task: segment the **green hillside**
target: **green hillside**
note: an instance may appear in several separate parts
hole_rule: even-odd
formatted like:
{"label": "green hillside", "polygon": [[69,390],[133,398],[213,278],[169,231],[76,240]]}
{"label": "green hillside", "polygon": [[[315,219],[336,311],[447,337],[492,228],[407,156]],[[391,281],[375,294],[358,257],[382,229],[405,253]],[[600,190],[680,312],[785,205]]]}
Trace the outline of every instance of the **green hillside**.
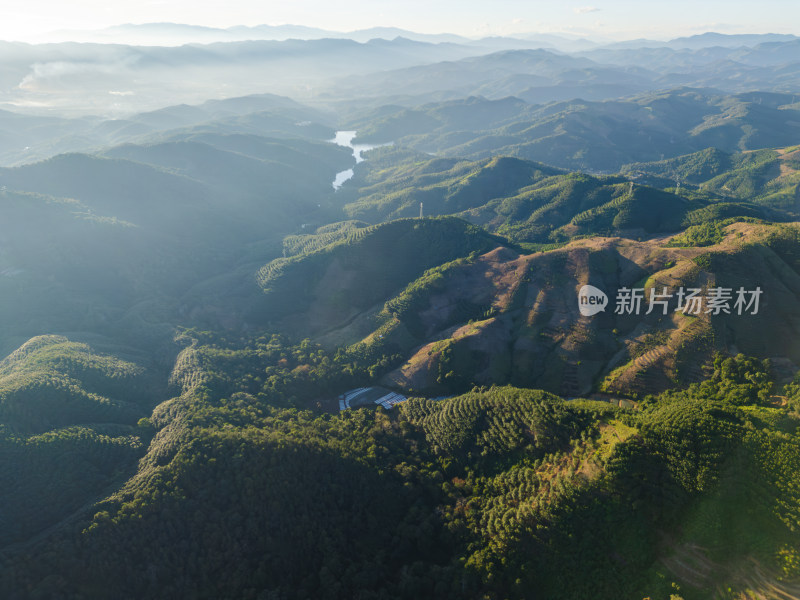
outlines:
{"label": "green hillside", "polygon": [[475,252],[484,252],[503,242],[480,229],[456,218],[441,217],[422,219],[402,219],[371,227],[353,229],[343,238],[319,249],[272,261],[258,270],[257,281],[267,296],[260,310],[264,318],[273,321],[307,309],[313,312],[299,328],[329,327],[347,320],[379,303],[421,275],[426,269]]}
{"label": "green hillside", "polygon": [[523,190],[519,194],[489,203],[485,206],[468,212],[470,220],[483,224],[489,229],[516,241],[545,243],[565,241],[575,236],[596,235],[610,235],[637,229],[647,234],[680,230],[687,215],[693,208],[692,203],[681,197],[651,188],[635,186],[618,178],[597,178],[576,174],[552,178]]}
{"label": "green hillside", "polygon": [[[41,531],[65,519],[109,493],[109,486],[117,485],[135,471],[136,460],[144,454],[146,432],[136,428],[137,421],[149,414],[164,388],[158,382],[158,370],[140,353],[95,336],[91,340],[91,345],[51,334],[31,339],[0,362],[0,473],[3,528],[0,537],[0,545],[25,541]],[[96,348],[110,349],[114,354]]]}
{"label": "green hillside", "polygon": [[383,148],[372,151],[368,162],[359,166],[356,176],[341,197],[345,213],[350,217],[374,222],[418,214],[420,201],[426,215],[454,214],[518,243],[554,243],[588,235],[625,235],[638,237],[676,231],[699,222],[736,217],[785,219],[791,214],[782,203],[763,202],[761,207],[751,202],[745,202],[743,195],[733,199],[714,193],[676,195],[675,190],[663,190],[634,183],[620,176],[593,176],[577,173],[567,174],[534,162],[506,157],[474,161],[433,158],[398,148]]}
{"label": "green hillside", "polygon": [[152,399],[148,397],[154,390],[144,383],[144,367],[109,356],[94,354],[88,345],[71,342],[63,336],[42,336],[29,341],[0,363],[0,421],[13,430],[41,432],[58,427],[81,423],[104,423],[109,422],[133,424],[143,416]]}
{"label": "green hillside", "polygon": [[777,209],[795,216],[800,214],[800,202],[798,198],[798,183],[800,179],[797,146],[787,148],[767,149],[757,151],[731,154],[712,149],[668,160],[651,163],[638,163],[625,166],[622,171],[651,183],[680,180],[705,193],[733,200],[742,200],[752,204]]}
{"label": "green hillside", "polygon": [[374,222],[393,218],[418,216],[421,201],[426,215],[452,214],[483,205],[491,199],[510,195],[546,177],[558,174],[558,170],[527,161],[502,157],[473,162],[453,159],[436,159],[398,149],[377,149],[371,153],[370,160],[354,182],[359,189],[347,191],[351,197],[356,196],[357,200],[345,204],[344,211],[350,217]]}
{"label": "green hillside", "polygon": [[285,255],[290,257],[296,255],[309,254],[338,242],[352,239],[359,233],[356,231],[370,226],[365,222],[352,220],[328,224],[319,227],[312,233],[304,233],[287,236],[283,239],[283,248]]}
{"label": "green hillside", "polygon": [[[83,525],[67,528],[46,543],[48,552],[36,561],[13,560],[1,576],[7,588],[45,596],[54,592],[100,598],[112,580],[119,598],[272,594],[279,597],[302,598],[323,593],[332,598],[372,597],[403,598],[527,598],[533,589],[552,598],[667,597],[677,589],[687,599],[708,597],[717,587],[768,594],[792,589],[787,578],[797,577],[796,493],[790,483],[798,471],[797,419],[790,409],[766,406],[759,392],[772,386],[762,363],[741,358],[720,361],[711,381],[680,394],[665,394],[634,412],[591,401],[567,402],[542,392],[503,387],[475,391],[443,401],[412,400],[396,411],[348,411],[336,417],[267,408],[253,396],[240,392],[211,404],[187,394],[154,421],[159,432],[136,476],[116,495],[87,512]],[[188,554],[184,540],[208,540]],[[175,569],[184,569],[186,580],[173,580]],[[580,571],[565,572],[564,564],[581,564]],[[698,557],[702,571],[685,566]],[[681,532],[663,539],[662,530]],[[88,574],[77,566],[92,565]]]}
{"label": "green hillside", "polygon": [[734,155],[715,148],[708,148],[691,154],[649,163],[634,163],[622,166],[621,172],[636,175],[653,177],[673,185],[678,181],[685,183],[698,185],[728,171],[734,167]]}

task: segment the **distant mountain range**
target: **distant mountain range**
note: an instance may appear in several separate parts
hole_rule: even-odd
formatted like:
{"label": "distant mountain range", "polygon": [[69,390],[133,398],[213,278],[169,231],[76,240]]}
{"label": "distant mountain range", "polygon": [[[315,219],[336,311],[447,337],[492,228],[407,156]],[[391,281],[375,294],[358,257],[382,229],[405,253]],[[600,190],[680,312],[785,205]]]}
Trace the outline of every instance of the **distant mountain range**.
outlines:
{"label": "distant mountain range", "polygon": [[474,95],[501,98],[511,95],[536,103],[575,99],[588,100],[605,100],[682,86],[715,89],[731,93],[757,91],[796,93],[800,86],[800,40],[794,39],[788,41],[763,43],[752,47],[677,49],[667,47],[617,48],[601,48],[570,54],[543,49],[523,49],[503,50],[453,61],[444,61],[350,77],[338,81],[328,91],[335,96],[368,98],[376,96],[398,104],[410,105],[430,101]]}
{"label": "distant mountain range", "polygon": [[345,32],[291,24],[277,25],[234,26],[227,28],[218,28],[172,23],[147,23],[143,24],[124,24],[97,30],[60,30],[44,35],[42,41],[54,42],[77,41],[99,43],[121,43],[137,45],[157,45],[172,46],[190,43],[205,43],[260,40],[281,41],[291,39],[305,40],[324,39],[348,39],[364,43],[373,39],[393,40],[398,37],[430,43],[444,43],[511,46],[518,47],[548,47],[566,51],[575,51],[597,47],[600,43],[573,36],[541,33],[533,33],[475,38],[448,33],[433,34],[416,32],[394,27],[375,27]]}
{"label": "distant mountain range", "polygon": [[374,142],[394,142],[431,154],[478,159],[499,154],[524,158],[567,169],[609,172],[616,172],[626,163],[660,160],[714,147],[727,152],[793,145],[800,134],[796,97],[791,94],[752,93],[728,95],[710,90],[679,88],[664,92],[642,94],[631,98],[597,102],[579,100],[533,105],[516,98],[492,100],[478,97],[427,104],[414,108],[389,105],[353,118],[352,128],[358,129],[360,140]]}
{"label": "distant mountain range", "polygon": [[[353,109],[391,103],[409,105],[475,95],[497,98],[515,96],[534,104],[579,99],[597,101],[686,86],[733,92],[768,91],[792,93],[800,88],[800,39],[790,35],[732,36],[709,34],[665,42],[643,40],[607,45],[553,36],[494,37],[472,40],[456,36],[419,34],[392,28],[380,28],[344,34],[286,26],[218,29],[169,24],[124,25],[106,31],[91,43],[62,42],[36,45],[0,42],[0,107],[50,115],[129,115],[181,102],[196,104],[210,97],[231,97],[262,93],[287,95],[302,101]],[[158,46],[163,37],[187,43],[176,47]]]}
{"label": "distant mountain range", "polygon": [[396,27],[374,27],[345,32],[293,24],[241,26],[222,28],[164,22],[158,23],[124,24],[96,30],[57,30],[43,36],[48,41],[75,41],[105,43],[176,45],[187,43],[205,43],[254,40],[270,40],[340,38],[363,42],[378,38],[390,40],[399,37],[432,43],[483,44],[499,43],[503,40],[510,40],[518,43],[525,42],[566,51],[575,51],[599,47],[618,48],[667,47],[675,49],[698,49],[712,47],[730,47],[754,46],[769,42],[784,42],[794,40],[797,36],[786,34],[726,34],[711,32],[668,40],[639,39],[617,42],[610,42],[606,40],[593,40],[566,34],[562,35],[547,33],[533,32],[478,38],[442,32],[438,34],[420,33]]}
{"label": "distant mountain range", "polygon": [[[277,25],[234,26],[229,28],[218,28],[165,22],[163,23],[125,24],[97,30],[65,30],[55,31],[45,36],[52,41],[88,41],[98,43],[122,43],[171,46],[189,43],[205,43],[260,40],[281,41],[290,39],[311,40],[327,38],[334,39],[349,39],[360,42],[364,42],[374,39],[385,39],[389,40],[400,37],[433,43],[470,43],[471,39],[453,34],[424,34],[393,27],[377,27],[347,32],[342,32],[293,24]],[[569,41],[558,36],[548,36],[554,41]]]}

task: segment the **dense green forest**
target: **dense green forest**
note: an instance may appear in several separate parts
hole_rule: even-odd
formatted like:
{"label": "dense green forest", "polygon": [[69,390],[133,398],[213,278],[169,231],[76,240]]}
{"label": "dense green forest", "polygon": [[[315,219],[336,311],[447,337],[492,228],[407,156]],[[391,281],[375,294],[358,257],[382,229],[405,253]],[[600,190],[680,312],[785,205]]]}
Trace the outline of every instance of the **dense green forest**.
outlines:
{"label": "dense green forest", "polygon": [[[25,546],[11,558],[2,576],[11,598],[96,597],[112,582],[118,598],[307,598],[482,598],[669,597],[700,598],[719,585],[739,592],[767,577],[778,587],[800,574],[797,532],[800,520],[795,479],[800,462],[797,384],[787,386],[782,404],[775,399],[769,363],[740,356],[716,360],[710,380],[687,389],[644,398],[635,411],[588,400],[565,401],[548,393],[507,387],[481,388],[440,402],[415,398],[393,411],[362,409],[331,416],[302,407],[310,382],[341,387],[345,362],[310,346],[294,347],[275,337],[248,343],[198,342],[194,348],[195,382],[130,432],[141,440],[152,439],[135,475],[117,492],[91,509],[92,519],[68,525],[47,541]],[[681,581],[668,566],[690,560],[697,546],[703,548],[701,576]],[[70,438],[66,432],[55,438],[31,437],[25,444],[55,455]],[[243,372],[268,365],[260,381]],[[295,394],[300,405],[279,407]],[[297,361],[309,367],[300,376]]]}
{"label": "dense green forest", "polygon": [[[750,183],[751,193],[728,194],[721,183],[703,185],[700,191],[689,188],[675,189],[676,179],[628,178],[620,175],[594,176],[581,173],[566,173],[531,161],[502,157],[474,161],[436,158],[399,148],[380,148],[373,151],[367,164],[359,170],[351,188],[343,193],[344,210],[348,217],[373,222],[418,215],[420,201],[427,215],[454,214],[518,243],[541,244],[564,242],[579,236],[600,235],[672,233],[691,225],[736,217],[777,221],[793,220],[798,214],[794,197],[796,180],[781,178],[778,183],[760,180]],[[733,177],[738,169],[730,168],[713,180]],[[762,196],[752,193],[752,187],[766,191]],[[625,167],[647,169],[647,165]]]}

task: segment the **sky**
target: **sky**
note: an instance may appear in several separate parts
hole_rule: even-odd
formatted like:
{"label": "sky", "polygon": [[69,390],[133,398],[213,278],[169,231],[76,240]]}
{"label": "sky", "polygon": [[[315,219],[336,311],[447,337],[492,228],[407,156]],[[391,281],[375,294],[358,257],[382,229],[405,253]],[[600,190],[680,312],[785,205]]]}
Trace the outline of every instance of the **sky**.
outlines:
{"label": "sky", "polygon": [[629,39],[638,38],[663,39],[712,31],[724,33],[800,33],[800,3],[796,0],[669,0],[455,0],[350,0],[343,2],[328,0],[138,0],[3,0],[0,4],[0,38],[30,41],[47,32],[66,29],[91,30],[127,23],[170,22],[217,27],[265,24],[297,24],[339,31],[349,31],[377,26],[392,26],[424,33],[455,33],[471,37],[525,33],[561,33],[600,39]]}

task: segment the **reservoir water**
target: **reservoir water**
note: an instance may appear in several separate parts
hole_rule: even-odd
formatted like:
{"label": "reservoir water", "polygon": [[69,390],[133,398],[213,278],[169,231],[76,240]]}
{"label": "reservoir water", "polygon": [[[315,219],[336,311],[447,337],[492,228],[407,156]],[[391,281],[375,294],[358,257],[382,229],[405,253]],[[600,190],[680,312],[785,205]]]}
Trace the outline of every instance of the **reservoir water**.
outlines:
{"label": "reservoir water", "polygon": [[[356,164],[363,161],[362,153],[377,147],[391,145],[391,143],[387,144],[372,145],[368,144],[353,144],[352,142],[358,132],[354,131],[337,131],[334,139],[329,141],[338,145],[352,149]],[[354,170],[352,168],[336,173],[335,179],[332,184],[336,191],[348,180],[354,176]]]}

